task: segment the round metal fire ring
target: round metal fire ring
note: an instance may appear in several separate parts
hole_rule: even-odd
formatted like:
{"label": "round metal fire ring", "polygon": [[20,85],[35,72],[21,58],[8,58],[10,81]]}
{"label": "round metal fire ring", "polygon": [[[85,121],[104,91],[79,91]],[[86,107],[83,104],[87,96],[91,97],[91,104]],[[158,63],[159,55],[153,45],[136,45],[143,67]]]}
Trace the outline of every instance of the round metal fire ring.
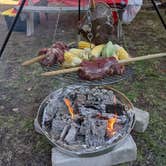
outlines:
{"label": "round metal fire ring", "polygon": [[[126,113],[130,115],[130,116],[127,129],[125,134],[122,138],[118,138],[118,140],[117,141],[107,145],[99,148],[92,151],[80,151],[82,152],[71,150],[69,149],[64,146],[62,146],[55,140],[53,140],[48,131],[42,128],[43,121],[43,117],[45,113],[45,109],[50,99],[57,94],[62,94],[65,90],[70,89],[71,89],[71,86],[67,86],[69,87],[62,88],[57,90],[53,92],[45,98],[38,109],[37,118],[36,118],[42,132],[42,133],[49,141],[53,146],[57,147],[57,150],[70,156],[79,157],[91,157],[101,155],[109,152],[118,144],[122,141],[129,135],[133,128],[135,123],[135,115],[133,110],[133,106],[129,99],[122,93],[119,91],[115,89],[110,86],[97,86],[97,87],[97,88],[109,90],[107,91],[113,91],[114,94],[125,106],[127,109],[125,110],[129,112]],[[78,89],[84,87],[82,86],[72,86],[73,89],[78,88]],[[96,86],[92,86],[93,87],[87,86],[91,88]]]}

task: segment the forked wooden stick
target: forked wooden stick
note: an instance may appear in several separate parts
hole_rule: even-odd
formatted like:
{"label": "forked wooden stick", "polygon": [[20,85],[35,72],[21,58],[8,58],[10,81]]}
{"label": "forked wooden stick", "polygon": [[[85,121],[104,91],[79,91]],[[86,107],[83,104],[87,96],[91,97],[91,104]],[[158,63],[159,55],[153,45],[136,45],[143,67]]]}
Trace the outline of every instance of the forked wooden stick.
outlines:
{"label": "forked wooden stick", "polygon": [[[150,59],[162,57],[166,56],[166,53],[159,53],[157,54],[152,54],[144,56],[137,57],[131,58],[125,60],[121,60],[117,62],[120,64],[125,64],[138,61]],[[40,74],[43,76],[56,76],[54,75],[69,73],[78,71],[81,67],[73,67],[75,68],[64,69],[53,71],[47,72]]]}

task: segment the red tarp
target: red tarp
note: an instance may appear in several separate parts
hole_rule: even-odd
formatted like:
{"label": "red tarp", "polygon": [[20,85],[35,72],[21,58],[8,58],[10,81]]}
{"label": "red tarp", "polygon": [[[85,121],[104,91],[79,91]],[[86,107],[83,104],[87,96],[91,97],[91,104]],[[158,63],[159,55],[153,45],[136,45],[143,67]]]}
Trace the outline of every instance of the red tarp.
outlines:
{"label": "red tarp", "polygon": [[[95,0],[96,4],[98,2],[104,2],[108,4],[114,6],[112,5],[117,4],[125,6],[128,4],[128,0]],[[78,0],[48,0],[49,3],[63,3],[69,6],[78,6]],[[118,15],[116,11],[112,12],[114,20],[115,25],[116,24],[118,20]],[[81,6],[85,6],[89,1],[90,0],[81,0]]]}
{"label": "red tarp", "polygon": [[[78,6],[78,0],[47,0],[49,4],[50,3],[63,3],[70,6]],[[108,4],[116,4],[114,3],[118,4],[122,4],[124,5],[126,4],[127,6],[128,0],[95,0],[96,4],[98,2],[104,2]],[[90,0],[81,0],[81,6],[85,6],[89,1]],[[40,0],[32,0],[33,4],[40,2]],[[19,5],[20,5],[22,1],[23,0],[19,0],[18,6]],[[28,5],[28,0],[27,0],[25,4],[26,5]]]}
{"label": "red tarp", "polygon": [[[68,6],[78,6],[78,0],[47,0],[49,4],[50,3],[62,3]],[[95,0],[96,4],[98,2],[104,2],[110,5],[116,4],[120,4],[124,5],[124,6],[128,4],[128,0]],[[81,6],[83,6],[88,5],[86,4],[90,1],[88,0],[81,0]],[[114,12],[113,13],[114,22],[116,23],[118,19],[117,14],[118,13]],[[40,0],[32,0],[33,4],[40,2]],[[28,5],[28,0],[27,0],[25,4],[26,5]],[[19,6],[22,0],[19,0],[19,4],[18,4]]]}
{"label": "red tarp", "polygon": [[[72,6],[78,6],[78,0],[49,0],[47,1],[52,3],[55,2],[61,2],[67,5]],[[96,4],[98,2],[106,2],[108,4],[112,4],[116,3],[117,4],[121,4],[122,2],[123,5],[128,3],[128,0],[95,0]],[[81,6],[82,6],[86,5],[89,0],[81,0]]]}

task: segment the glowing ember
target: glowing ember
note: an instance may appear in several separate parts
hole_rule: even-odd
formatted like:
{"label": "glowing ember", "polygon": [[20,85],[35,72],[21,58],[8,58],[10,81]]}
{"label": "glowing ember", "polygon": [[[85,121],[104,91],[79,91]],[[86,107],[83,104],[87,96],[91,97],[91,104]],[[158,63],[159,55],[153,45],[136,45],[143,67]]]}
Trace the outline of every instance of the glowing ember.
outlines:
{"label": "glowing ember", "polygon": [[110,138],[111,137],[116,133],[116,130],[114,128],[114,124],[116,123],[117,119],[117,115],[115,115],[115,116],[109,119],[108,118],[107,127],[107,134]]}
{"label": "glowing ember", "polygon": [[107,127],[107,134],[109,137],[113,136],[116,132],[114,128],[114,124],[115,124],[117,120],[116,107],[117,99],[116,101],[116,97],[115,95],[113,100],[114,106],[114,110],[115,114],[114,117],[113,117],[109,119],[108,118]]}
{"label": "glowing ember", "polygon": [[74,111],[71,105],[71,103],[69,99],[65,98],[64,97],[64,101],[66,105],[67,106],[72,119],[74,119]]}

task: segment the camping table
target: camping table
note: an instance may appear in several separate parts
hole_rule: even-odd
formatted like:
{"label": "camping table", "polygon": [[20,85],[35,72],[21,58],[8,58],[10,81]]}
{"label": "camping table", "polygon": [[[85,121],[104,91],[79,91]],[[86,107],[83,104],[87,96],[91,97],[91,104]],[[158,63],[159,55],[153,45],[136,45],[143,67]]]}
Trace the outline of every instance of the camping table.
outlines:
{"label": "camping table", "polygon": [[[26,31],[27,36],[30,36],[34,34],[34,13],[57,13],[61,10],[63,12],[71,12],[78,11],[78,7],[72,7],[64,6],[60,7],[56,6],[58,7],[44,6],[34,6],[31,0],[29,0],[29,4],[28,6],[24,6],[22,11],[25,12],[29,13],[29,17],[27,19],[27,33]],[[80,10],[83,11],[87,11],[89,8],[89,6],[84,6],[86,7],[81,7]],[[16,6],[15,9],[19,10],[19,6]]]}
{"label": "camping table", "polygon": [[[29,14],[29,15],[27,19],[27,33],[26,31],[27,36],[30,36],[34,34],[34,13],[57,13],[61,10],[62,12],[66,12],[66,13],[70,12],[74,12],[78,11],[78,7],[76,6],[77,7],[61,6],[57,6],[59,5],[52,7],[54,6],[38,6],[37,4],[37,6],[32,3],[32,0],[29,0],[29,2],[28,6],[24,6],[22,10],[24,12],[30,13]],[[120,20],[118,20],[117,27],[116,26],[117,30],[117,36],[118,40],[120,40],[122,36],[122,24]],[[81,9],[80,10],[85,12],[85,11],[89,10],[90,6],[88,5],[84,7],[79,8]],[[112,10],[118,11],[119,15],[120,17],[123,10],[116,9],[112,8]],[[15,9],[19,10],[19,6],[16,6]],[[86,0],[88,1],[90,0]]]}

